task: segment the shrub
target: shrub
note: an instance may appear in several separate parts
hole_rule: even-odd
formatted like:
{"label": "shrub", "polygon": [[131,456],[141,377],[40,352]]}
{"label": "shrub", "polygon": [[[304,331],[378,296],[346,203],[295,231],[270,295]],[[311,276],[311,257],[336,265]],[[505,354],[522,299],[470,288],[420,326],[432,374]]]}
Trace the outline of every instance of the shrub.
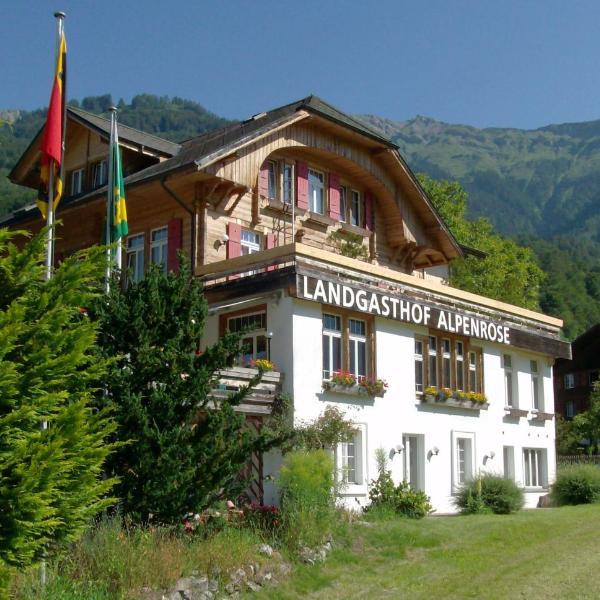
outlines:
{"label": "shrub", "polygon": [[552,497],[555,503],[559,505],[564,505],[592,503],[600,500],[600,468],[592,465],[579,465],[566,467],[559,469],[556,481],[552,488]]}
{"label": "shrub", "polygon": [[524,503],[524,496],[522,490],[511,480],[498,475],[490,474],[485,474],[461,486],[453,503],[460,509],[463,514],[471,514],[491,511],[496,514],[508,514],[522,508]]}
{"label": "shrub", "polygon": [[386,469],[386,460],[385,453],[378,448],[376,455],[379,474],[376,480],[372,480],[369,492],[370,505],[364,509],[370,513],[385,514],[391,509],[397,514],[417,519],[425,517],[432,509],[429,498],[423,491],[413,490],[406,481],[401,482],[397,487],[394,483],[390,471]]}
{"label": "shrub", "polygon": [[334,466],[331,454],[324,450],[313,450],[309,451],[297,450],[286,455],[279,475],[279,487],[281,498],[281,508],[284,536],[291,547],[303,543],[311,545],[320,543],[331,531],[334,519]]}

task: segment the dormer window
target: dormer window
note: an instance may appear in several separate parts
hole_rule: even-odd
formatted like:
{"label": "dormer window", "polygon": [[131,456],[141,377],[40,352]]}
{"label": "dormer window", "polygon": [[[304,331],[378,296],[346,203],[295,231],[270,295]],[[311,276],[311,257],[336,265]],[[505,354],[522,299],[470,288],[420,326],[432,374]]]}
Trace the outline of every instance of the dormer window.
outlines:
{"label": "dormer window", "polygon": [[94,169],[94,179],[93,184],[94,188],[100,187],[106,184],[108,179],[107,160],[102,160],[95,164]]}

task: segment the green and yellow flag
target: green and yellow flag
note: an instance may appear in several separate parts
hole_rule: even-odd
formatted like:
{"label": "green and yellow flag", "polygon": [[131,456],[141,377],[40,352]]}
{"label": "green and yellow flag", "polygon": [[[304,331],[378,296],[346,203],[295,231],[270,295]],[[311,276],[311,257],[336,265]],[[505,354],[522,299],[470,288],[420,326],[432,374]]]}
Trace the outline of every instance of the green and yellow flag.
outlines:
{"label": "green and yellow flag", "polygon": [[112,160],[112,193],[111,197],[112,205],[111,209],[112,223],[111,234],[113,243],[128,235],[128,226],[125,193],[125,189],[123,177],[121,155],[118,138],[116,121],[114,125],[111,162]]}

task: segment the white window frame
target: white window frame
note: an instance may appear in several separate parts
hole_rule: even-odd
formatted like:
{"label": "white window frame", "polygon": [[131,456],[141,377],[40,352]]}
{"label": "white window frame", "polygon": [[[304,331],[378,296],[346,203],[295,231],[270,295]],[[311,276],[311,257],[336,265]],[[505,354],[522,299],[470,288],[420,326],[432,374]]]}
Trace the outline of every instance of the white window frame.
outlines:
{"label": "white window frame", "polygon": [[502,354],[502,365],[504,373],[504,392],[505,406],[509,408],[518,408],[518,401],[516,401],[515,386],[515,379],[513,369],[513,357],[509,354]]}
{"label": "white window frame", "polygon": [[[425,340],[421,338],[415,338],[414,342],[415,342],[414,358],[415,362],[415,392],[418,394],[423,394],[424,390],[425,376],[425,368],[423,355]],[[420,378],[417,374],[420,368]]]}
{"label": "white window frame", "polygon": [[[473,479],[476,473],[476,447],[475,443],[476,439],[474,432],[466,432],[453,430],[451,438],[452,446],[452,490],[455,494],[463,484]],[[465,451],[465,468],[462,477],[459,468],[459,440],[463,440],[466,442]]]}
{"label": "white window frame", "polygon": [[568,373],[564,375],[564,389],[574,389],[575,385],[575,377],[573,373]]}
{"label": "white window frame", "polygon": [[[293,205],[295,202],[295,168],[293,164],[285,161],[283,161],[281,167],[281,200],[284,205]],[[289,181],[286,176],[286,172],[289,169],[290,176]]]}
{"label": "white window frame", "polygon": [[[264,310],[258,310],[246,312],[242,314],[235,314],[231,316],[226,316],[227,330],[240,333],[241,338],[241,342],[250,340],[252,344],[252,352],[245,354],[242,351],[237,358],[237,366],[246,367],[250,366],[250,361],[261,358],[265,358],[269,359],[270,348],[267,333],[267,312]],[[231,322],[238,320],[242,326],[244,319],[249,319],[256,316],[264,316],[264,319],[262,319],[264,326],[245,330],[241,327],[231,328]],[[258,349],[261,338],[264,345],[264,353],[259,355]]]}
{"label": "white window frame", "polygon": [[94,188],[97,188],[107,184],[108,176],[107,161],[104,159],[97,162],[94,166]]}
{"label": "white window frame", "polygon": [[278,198],[279,177],[278,176],[278,165],[277,161],[271,160],[267,160],[267,195],[269,199],[274,200]]}
{"label": "white window frame", "polygon": [[530,362],[531,397],[531,402],[532,410],[538,412],[543,412],[544,408],[544,397],[542,383],[543,379],[540,372],[539,365],[539,361],[532,359]]}
{"label": "white window frame", "polygon": [[438,340],[436,336],[429,335],[427,338],[427,347],[428,353],[427,372],[428,374],[427,378],[429,386],[436,387],[439,385],[438,374],[438,361],[437,357],[438,347]]}
{"label": "white window frame", "polygon": [[340,185],[340,223],[348,223],[348,188],[344,185]]}
{"label": "white window frame", "polygon": [[576,414],[576,409],[574,400],[567,400],[565,403],[565,415],[568,419],[573,418]]}
{"label": "white window frame", "polygon": [[261,234],[247,229],[242,229],[240,236],[240,250],[242,256],[249,255],[255,253],[260,252],[261,248]]}
{"label": "white window frame", "polygon": [[72,171],[71,176],[71,195],[77,195],[83,192],[83,186],[85,173],[85,169],[81,168]]}
{"label": "white window frame", "polygon": [[547,450],[544,448],[523,448],[523,481],[525,489],[539,490],[547,487]]}
{"label": "white window frame", "polygon": [[[144,233],[128,236],[127,240],[126,255],[126,265],[129,272],[128,277],[128,282],[139,282],[144,277],[145,261],[145,237]],[[141,246],[134,246],[134,243],[141,240]]]}
{"label": "white window frame", "polygon": [[[324,215],[326,208],[326,190],[325,186],[326,182],[325,174],[318,170],[309,168],[307,177],[308,183],[308,195],[309,211],[318,214]],[[321,183],[315,186],[314,182],[311,178],[311,173]],[[319,206],[318,192],[321,191],[321,210],[318,210]]]}
{"label": "white window frame", "polygon": [[[349,343],[348,356],[348,368],[349,372],[355,375],[358,381],[365,379],[368,374],[369,359],[368,352],[368,343],[367,339],[368,325],[365,320],[348,317],[348,339]],[[358,362],[359,350],[361,343],[364,347],[364,354],[365,358],[364,365],[364,373],[358,373]],[[364,330],[364,334],[353,333],[352,334],[350,324],[352,322],[362,323]],[[351,362],[352,350],[354,350],[355,362],[355,368],[353,369]]]}
{"label": "white window frame", "polygon": [[346,472],[347,465],[343,462],[347,459],[347,445],[343,442],[337,445],[335,454],[336,472],[336,478],[340,488],[338,493],[342,496],[366,496],[367,492],[367,483],[369,480],[367,454],[367,423],[354,423],[356,429],[353,440],[355,464],[355,479],[352,483],[344,480],[348,478]]}
{"label": "white window frame", "polygon": [[[403,450],[402,452],[403,480],[407,482],[413,490],[425,490],[425,440],[423,434],[405,433],[402,437]],[[414,481],[412,476],[414,474]]]}
{"label": "white window frame", "polygon": [[[327,351],[327,355],[329,360],[329,370],[325,370],[325,356],[323,356],[322,364],[323,362],[322,375],[324,380],[329,380],[336,370],[334,367],[334,360],[333,339],[335,338],[339,340],[339,369],[343,369],[343,340],[342,336],[343,326],[343,321],[341,315],[327,312],[323,312],[322,317],[322,330],[323,352]],[[339,330],[331,329],[325,327],[325,316],[334,317],[339,323]]]}
{"label": "white window frame", "polygon": [[[465,372],[464,364],[465,366],[465,345],[463,341],[457,340],[455,342],[455,365],[456,373],[455,386],[458,391],[465,391],[466,387]],[[459,379],[458,375],[459,371],[461,373],[462,381],[462,387],[459,383]]]}
{"label": "white window frame", "polygon": [[[161,227],[150,230],[150,263],[161,265],[163,273],[167,274],[168,246],[168,227]],[[155,235],[164,232],[166,233],[165,238],[161,239],[154,239]],[[155,255],[155,250],[158,255],[159,260],[156,260]]]}
{"label": "white window frame", "polygon": [[503,446],[503,473],[505,478],[510,480],[515,481],[515,459],[514,446]]}
{"label": "white window frame", "polygon": [[362,193],[358,190],[352,188],[350,198],[350,223],[357,227],[363,227],[363,216]]}
{"label": "white window frame", "polygon": [[[480,354],[474,350],[469,350],[468,355],[468,387],[470,391],[479,392],[481,391],[480,379],[479,364],[479,358]],[[472,378],[474,378],[474,385],[472,385]]]}
{"label": "white window frame", "polygon": [[[441,356],[442,360],[441,367],[441,379],[442,377],[441,386],[443,388],[453,388],[452,375],[452,344],[450,338],[441,338]],[[447,380],[445,379],[447,374]]]}

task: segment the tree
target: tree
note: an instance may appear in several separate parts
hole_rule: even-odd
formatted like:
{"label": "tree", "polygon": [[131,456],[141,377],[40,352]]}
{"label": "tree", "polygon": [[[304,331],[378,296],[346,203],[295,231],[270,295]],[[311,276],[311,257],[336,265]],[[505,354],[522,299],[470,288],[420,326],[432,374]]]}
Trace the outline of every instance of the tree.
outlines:
{"label": "tree", "polygon": [[[227,334],[200,355],[198,351],[207,315],[207,305],[200,282],[191,276],[189,266],[184,262],[179,273],[162,274],[158,268],[151,268],[142,281],[130,284],[125,291],[115,284],[106,301],[98,302],[94,311],[101,324],[100,348],[104,357],[117,355],[122,358],[112,366],[107,378],[108,396],[99,399],[100,404],[111,406],[118,424],[115,438],[124,443],[109,459],[109,472],[121,478],[116,490],[121,500],[123,510],[138,521],[178,522],[187,512],[200,512],[220,497],[235,497],[244,486],[238,475],[254,452],[262,452],[282,442],[284,435],[266,427],[259,432],[245,426],[245,418],[233,410],[248,392],[248,387],[216,404],[209,396],[216,383],[218,370],[230,365],[239,352],[239,337]],[[261,372],[250,384],[256,385]]]}
{"label": "tree", "polygon": [[573,427],[580,439],[589,441],[589,446],[591,450],[595,447],[597,453],[600,443],[600,381],[596,381],[593,385],[589,400],[589,406],[588,410],[578,414],[573,419]]}
{"label": "tree", "polygon": [[533,252],[528,248],[520,246],[512,240],[503,237],[494,232],[493,227],[487,219],[483,218],[472,220],[466,219],[467,194],[458,182],[432,180],[427,175],[419,174],[419,181],[453,234],[460,243],[485,252],[488,255],[484,258],[469,256],[452,261],[450,283],[456,287],[495,299],[535,310],[539,308],[540,285],[545,275],[538,265]]}
{"label": "tree", "polygon": [[95,352],[96,325],[82,314],[81,307],[88,306],[99,293],[98,285],[104,269],[104,253],[98,248],[76,254],[62,263],[49,282],[44,278],[45,230],[19,250],[12,240],[19,234],[0,229],[0,562],[22,567],[38,559],[46,545],[74,539],[97,513],[112,501],[104,497],[113,484],[112,479],[102,479],[102,465],[113,447],[105,442],[115,426],[105,412],[94,413],[91,406],[92,394],[106,368],[107,361],[99,358]]}

